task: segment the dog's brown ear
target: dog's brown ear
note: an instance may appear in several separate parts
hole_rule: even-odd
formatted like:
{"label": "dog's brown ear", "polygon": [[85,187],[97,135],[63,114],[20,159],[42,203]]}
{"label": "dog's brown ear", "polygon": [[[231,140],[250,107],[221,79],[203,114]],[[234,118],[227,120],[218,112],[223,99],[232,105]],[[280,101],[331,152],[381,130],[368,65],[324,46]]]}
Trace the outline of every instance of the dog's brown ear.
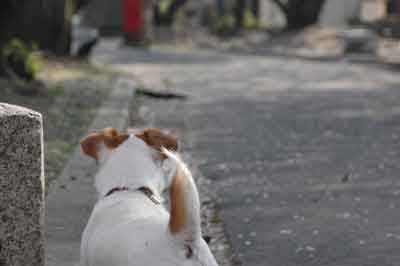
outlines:
{"label": "dog's brown ear", "polygon": [[163,133],[161,130],[153,128],[149,128],[135,134],[135,136],[143,140],[146,144],[155,149],[159,151],[161,151],[162,146],[168,150],[174,151],[178,151],[178,142],[177,138],[169,134]]}
{"label": "dog's brown ear", "polygon": [[98,160],[98,146],[102,141],[102,136],[98,133],[94,133],[87,136],[80,141],[81,148],[83,153],[88,156],[92,157],[93,159]]}
{"label": "dog's brown ear", "polygon": [[162,148],[162,151],[168,158],[176,163],[176,169],[170,187],[170,207],[169,230],[172,237],[174,237],[181,246],[186,249],[187,253],[186,254],[188,258],[191,256],[191,248],[195,242],[201,238],[200,202],[196,186],[192,176],[189,170],[182,160],[175,154]]}
{"label": "dog's brown ear", "polygon": [[130,137],[127,133],[119,134],[115,129],[111,128],[106,128],[98,133],[93,133],[84,138],[80,142],[81,148],[83,153],[91,157],[96,160],[99,160],[99,150],[100,144],[104,144],[109,150],[115,149],[127,139]]}

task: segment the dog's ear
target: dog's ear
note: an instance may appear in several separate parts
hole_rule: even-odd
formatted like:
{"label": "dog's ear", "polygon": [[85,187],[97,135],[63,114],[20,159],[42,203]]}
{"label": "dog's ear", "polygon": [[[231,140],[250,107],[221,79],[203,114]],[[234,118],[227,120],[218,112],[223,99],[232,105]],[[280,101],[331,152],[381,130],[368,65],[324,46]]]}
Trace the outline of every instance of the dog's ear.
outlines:
{"label": "dog's ear", "polygon": [[98,133],[92,133],[84,138],[80,141],[81,149],[84,154],[91,157],[96,160],[98,160],[98,147],[101,142],[102,142],[102,138],[100,134]]}
{"label": "dog's ear", "polygon": [[141,139],[149,146],[156,150],[161,151],[162,146],[163,147],[168,150],[174,151],[178,151],[178,142],[177,138],[169,134],[163,133],[161,130],[153,128],[149,128],[135,134],[135,136]]}
{"label": "dog's ear", "polygon": [[[197,189],[191,173],[183,161],[178,157],[180,156],[162,148],[162,152],[171,160],[176,163],[176,168],[170,187],[170,207],[169,228],[169,232],[176,242],[185,252],[186,258],[191,258],[196,247],[195,243],[201,240],[201,230],[200,207],[200,203]],[[195,252],[199,252],[202,250],[198,250]],[[216,265],[214,264],[206,264],[209,265]]]}
{"label": "dog's ear", "polygon": [[129,134],[124,133],[120,134],[113,128],[106,128],[97,133],[93,133],[84,138],[80,142],[82,152],[86,155],[91,157],[96,160],[99,160],[99,150],[102,144],[110,150],[117,148],[121,144],[127,139],[129,138]]}

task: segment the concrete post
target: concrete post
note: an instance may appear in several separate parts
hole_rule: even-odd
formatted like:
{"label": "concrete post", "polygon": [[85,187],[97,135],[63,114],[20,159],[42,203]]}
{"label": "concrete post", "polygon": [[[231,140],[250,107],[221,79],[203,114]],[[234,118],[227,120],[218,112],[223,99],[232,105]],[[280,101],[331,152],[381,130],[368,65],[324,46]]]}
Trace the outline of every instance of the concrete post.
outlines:
{"label": "concrete post", "polygon": [[43,141],[42,118],[39,113],[17,106],[0,103],[0,266],[44,266],[44,181],[43,158]]}

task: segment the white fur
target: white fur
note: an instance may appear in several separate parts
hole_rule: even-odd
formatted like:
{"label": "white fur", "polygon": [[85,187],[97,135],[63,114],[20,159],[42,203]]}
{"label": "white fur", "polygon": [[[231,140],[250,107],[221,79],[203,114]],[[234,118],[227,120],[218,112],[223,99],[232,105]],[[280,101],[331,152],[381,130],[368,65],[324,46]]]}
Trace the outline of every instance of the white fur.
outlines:
{"label": "white fur", "polygon": [[[164,162],[165,169],[154,159],[155,152],[142,141],[133,135],[121,145],[109,154],[103,151],[100,159],[101,165],[95,181],[99,199],[95,206],[82,236],[81,251],[81,266],[206,266],[216,266],[217,264],[206,243],[202,240],[201,236],[198,194],[193,179],[181,160],[173,154],[166,151],[168,158]],[[186,203],[190,211],[187,228],[177,235],[172,235],[168,227],[170,216],[167,208],[163,205],[157,205],[141,192],[135,189],[146,185],[153,190],[157,197],[161,197],[163,191],[169,188],[176,167],[183,167],[186,178],[185,185],[185,196],[188,200]],[[106,193],[115,187],[123,187],[128,186],[130,191],[118,191],[104,198]],[[186,258],[186,246],[189,242],[194,252],[192,258]]]}

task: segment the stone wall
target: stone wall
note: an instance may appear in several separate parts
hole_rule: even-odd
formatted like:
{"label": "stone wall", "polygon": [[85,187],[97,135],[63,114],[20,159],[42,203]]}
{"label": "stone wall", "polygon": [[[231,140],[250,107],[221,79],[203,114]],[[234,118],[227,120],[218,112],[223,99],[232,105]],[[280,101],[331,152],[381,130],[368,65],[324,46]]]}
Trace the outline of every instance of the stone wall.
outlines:
{"label": "stone wall", "polygon": [[44,192],[43,145],[42,116],[38,113],[21,107],[0,103],[0,225],[0,266],[44,266]]}

